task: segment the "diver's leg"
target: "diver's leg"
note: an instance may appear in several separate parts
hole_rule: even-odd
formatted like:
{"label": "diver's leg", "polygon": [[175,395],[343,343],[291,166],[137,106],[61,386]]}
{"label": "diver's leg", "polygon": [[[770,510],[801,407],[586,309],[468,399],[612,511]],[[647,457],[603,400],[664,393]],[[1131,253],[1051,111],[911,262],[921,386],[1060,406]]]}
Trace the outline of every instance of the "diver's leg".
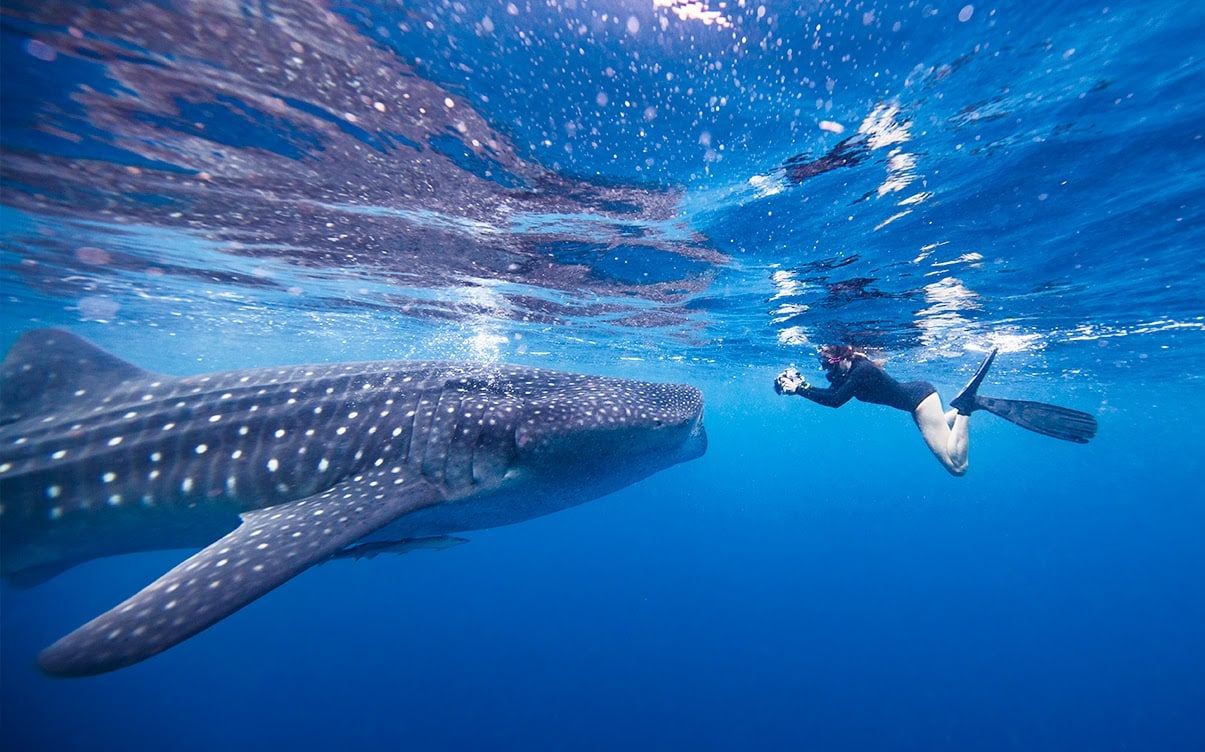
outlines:
{"label": "diver's leg", "polygon": [[939,396],[935,393],[925,398],[913,412],[914,419],[926,443],[935,456],[950,473],[957,476],[965,474],[968,465],[969,431],[969,416],[959,414],[955,415],[952,426],[947,423],[947,418],[942,410]]}

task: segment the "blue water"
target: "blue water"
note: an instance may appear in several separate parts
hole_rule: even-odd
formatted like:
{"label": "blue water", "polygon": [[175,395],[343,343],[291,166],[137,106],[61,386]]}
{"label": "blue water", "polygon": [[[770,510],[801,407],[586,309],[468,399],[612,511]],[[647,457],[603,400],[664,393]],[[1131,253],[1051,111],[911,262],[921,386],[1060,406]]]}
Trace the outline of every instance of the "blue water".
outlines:
{"label": "blue water", "polygon": [[[49,680],[32,668],[39,649],[148,583],[187,554],[176,550],[92,561],[32,590],[0,589],[0,740],[4,749],[418,749],[1197,750],[1205,748],[1205,510],[1200,489],[1205,348],[1203,5],[1188,1],[1137,4],[666,2],[236,3],[6,3],[2,15],[0,345],[35,326],[63,326],[144,367],[180,374],[282,363],[429,357],[492,360],[697,384],[706,393],[709,453],[601,500],[514,527],[478,532],[452,550],[324,564],[201,634],[146,662],[96,679]],[[811,377],[814,345],[835,340],[867,348],[897,377],[930,379],[948,400],[992,345],[1001,348],[985,393],[1065,404],[1097,415],[1101,433],[1086,447],[1046,439],[981,413],[973,418],[969,475],[953,479],[931,458],[906,415],[858,402],[835,411],[772,393],[773,374],[795,362]]]}

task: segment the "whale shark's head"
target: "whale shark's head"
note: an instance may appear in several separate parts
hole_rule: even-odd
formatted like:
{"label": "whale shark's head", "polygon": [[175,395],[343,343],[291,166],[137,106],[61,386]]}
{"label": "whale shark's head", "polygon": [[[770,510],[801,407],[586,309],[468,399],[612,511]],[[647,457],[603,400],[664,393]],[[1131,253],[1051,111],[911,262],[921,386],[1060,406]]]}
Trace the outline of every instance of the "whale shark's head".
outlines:
{"label": "whale shark's head", "polygon": [[696,387],[680,384],[654,383],[625,379],[567,374],[547,375],[544,381],[523,395],[520,418],[515,430],[516,464],[529,473],[567,479],[574,490],[606,493],[606,486],[620,487],[677,463],[694,459],[705,453],[707,442],[703,422],[703,395]]}
{"label": "whale shark's head", "polygon": [[603,377],[510,365],[466,366],[462,364],[433,363],[420,366],[426,387],[413,422],[416,427],[407,462],[421,467],[423,480],[439,487],[449,504],[441,504],[406,515],[388,534],[397,537],[443,535],[519,522],[596,499],[668,467],[702,456],[708,444],[703,426],[703,394],[692,386]]}

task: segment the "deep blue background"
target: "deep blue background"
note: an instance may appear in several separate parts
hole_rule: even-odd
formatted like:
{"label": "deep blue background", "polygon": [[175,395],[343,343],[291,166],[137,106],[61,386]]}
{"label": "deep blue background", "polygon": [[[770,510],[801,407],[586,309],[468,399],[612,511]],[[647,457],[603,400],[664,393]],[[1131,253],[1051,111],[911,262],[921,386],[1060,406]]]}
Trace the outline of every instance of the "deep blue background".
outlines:
{"label": "deep blue background", "polygon": [[[323,565],[160,657],[111,675],[68,682],[37,677],[28,662],[44,642],[144,584],[179,558],[169,553],[95,562],[34,591],[4,591],[3,700],[6,743],[13,749],[228,749],[393,746],[421,749],[803,748],[807,749],[1192,750],[1202,745],[1205,591],[1198,453],[1189,438],[1201,414],[1156,407],[1193,394],[1135,392],[1103,415],[1101,436],[1087,447],[1055,443],[981,414],[975,417],[971,472],[964,480],[945,477],[902,414],[861,404],[833,413],[801,401],[779,400],[752,375],[747,383],[717,383],[708,388],[711,449],[705,457],[598,502],[520,526],[474,534],[471,543],[452,550]],[[1153,452],[1151,441],[1184,436]]]}

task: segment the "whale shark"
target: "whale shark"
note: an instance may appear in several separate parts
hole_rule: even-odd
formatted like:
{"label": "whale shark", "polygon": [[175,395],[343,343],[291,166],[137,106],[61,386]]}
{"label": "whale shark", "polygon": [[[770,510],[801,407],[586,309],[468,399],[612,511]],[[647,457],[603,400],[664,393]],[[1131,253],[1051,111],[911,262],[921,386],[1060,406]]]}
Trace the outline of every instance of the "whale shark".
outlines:
{"label": "whale shark", "polygon": [[678,463],[700,457],[706,450],[702,394],[696,387],[580,374],[506,364],[388,361],[258,368],[179,377],[146,371],[65,330],[43,329],[23,333],[0,366],[0,575],[19,587],[33,585],[90,559],[139,551],[185,548],[201,549],[131,597],[48,646],[37,658],[42,670],[54,676],[84,676],[112,671],[144,660],[196,634],[317,563],[382,550],[406,550],[425,539],[435,548],[456,544],[454,533],[521,522],[595,499]]}

